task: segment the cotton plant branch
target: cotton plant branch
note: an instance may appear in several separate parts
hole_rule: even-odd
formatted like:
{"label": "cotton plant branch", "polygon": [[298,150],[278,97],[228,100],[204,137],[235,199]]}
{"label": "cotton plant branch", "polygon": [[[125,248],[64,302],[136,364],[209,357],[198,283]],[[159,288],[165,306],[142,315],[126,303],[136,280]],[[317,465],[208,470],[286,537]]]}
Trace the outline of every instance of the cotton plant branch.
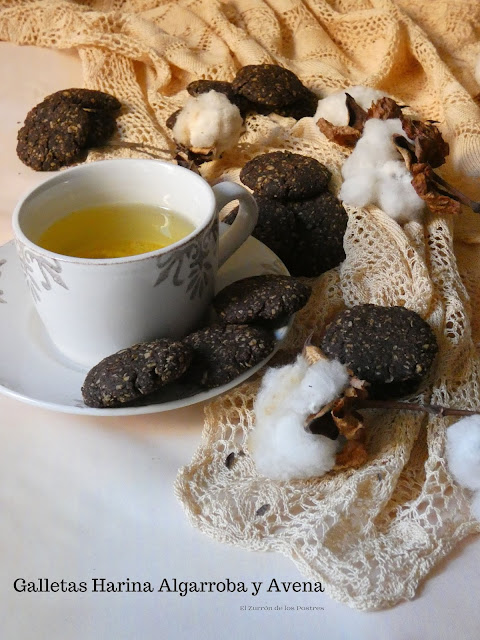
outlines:
{"label": "cotton plant branch", "polygon": [[450,193],[451,197],[457,199],[461,203],[467,206],[471,209],[476,213],[480,213],[480,202],[475,201],[470,198],[448,183],[442,178],[437,174],[433,172],[435,182],[440,185],[446,188]]}
{"label": "cotton plant branch", "polygon": [[387,400],[364,399],[358,401],[355,406],[356,409],[377,409],[400,410],[419,412],[423,412],[440,417],[449,416],[461,416],[480,415],[480,410],[476,411],[456,408],[452,408],[434,404],[428,405],[417,403],[399,401]]}
{"label": "cotton plant branch", "polygon": [[169,149],[163,149],[144,143],[140,143],[122,141],[118,142],[110,142],[105,146],[117,148],[126,148],[140,151],[154,159],[164,158],[175,161],[178,165],[188,169],[198,174],[200,173],[198,167],[199,165],[212,159],[212,154],[206,155],[196,154],[181,145],[177,144],[175,148]]}

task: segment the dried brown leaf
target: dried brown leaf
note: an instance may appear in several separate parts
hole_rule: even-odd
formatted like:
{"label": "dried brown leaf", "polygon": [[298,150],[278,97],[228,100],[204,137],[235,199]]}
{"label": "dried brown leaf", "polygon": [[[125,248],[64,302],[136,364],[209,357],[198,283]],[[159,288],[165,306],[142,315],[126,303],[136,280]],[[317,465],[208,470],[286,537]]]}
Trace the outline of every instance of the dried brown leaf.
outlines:
{"label": "dried brown leaf", "polygon": [[442,215],[446,214],[451,215],[459,214],[461,210],[461,206],[459,202],[453,198],[445,191],[441,190],[435,182],[432,169],[430,165],[426,163],[417,163],[412,165],[411,171],[413,175],[412,184],[419,197],[423,199],[429,209],[432,213]]}
{"label": "dried brown leaf", "polygon": [[359,378],[352,374],[349,381],[349,387],[345,390],[344,396],[348,398],[355,398],[355,400],[362,400],[368,398],[368,389],[369,383]]}
{"label": "dried brown leaf", "polygon": [[433,123],[415,120],[401,115],[402,127],[409,139],[414,140],[415,154],[419,163],[428,163],[433,168],[441,166],[445,161],[446,156],[449,154],[449,144],[444,140],[440,131]]}
{"label": "dried brown leaf", "polygon": [[395,118],[402,118],[402,111],[398,103],[391,98],[387,97],[381,98],[371,105],[367,112],[367,119],[374,118],[385,120]]}
{"label": "dried brown leaf", "polygon": [[364,431],[363,416],[353,409],[351,405],[351,397],[350,399],[345,397],[345,396],[336,401],[331,411],[331,414],[340,434],[344,436],[348,440],[357,439],[355,440],[361,439],[361,432]]}
{"label": "dried brown leaf", "polygon": [[413,145],[402,135],[396,134],[392,136],[392,140],[397,150],[402,156],[405,162],[407,168],[411,173],[412,167],[417,161]]}
{"label": "dried brown leaf", "polygon": [[354,468],[364,463],[367,458],[367,453],[365,445],[366,433],[362,415],[355,410],[356,404],[360,401],[366,399],[368,395],[366,382],[352,376],[349,386],[341,397],[326,405],[317,413],[308,417],[305,429],[311,433],[319,434],[332,439],[342,436],[346,442],[341,452],[337,453],[335,469]]}
{"label": "dried brown leaf", "polygon": [[337,454],[334,469],[336,471],[359,467],[367,461],[368,455],[364,442],[351,440],[346,442],[345,446],[341,452]]}
{"label": "dried brown leaf", "polygon": [[307,418],[307,424],[305,428],[307,432],[317,435],[321,435],[330,439],[334,440],[338,439],[339,431],[328,405],[323,411],[312,415]]}
{"label": "dried brown leaf", "polygon": [[337,126],[322,118],[320,118],[316,123],[322,133],[331,141],[342,146],[349,147],[354,147],[361,136],[361,132],[358,130],[350,126]]}
{"label": "dried brown leaf", "polygon": [[191,149],[180,144],[177,144],[175,159],[179,165],[198,173],[197,167],[204,163],[213,160],[213,152],[209,152],[208,154],[202,154],[195,152]]}
{"label": "dried brown leaf", "polygon": [[316,346],[306,342],[302,351],[303,356],[309,365],[312,365],[321,360],[328,360],[327,356]]}
{"label": "dried brown leaf", "polygon": [[349,386],[342,397],[335,401],[331,410],[331,414],[340,434],[345,438],[347,442],[341,451],[337,454],[335,469],[353,468],[359,466],[365,462],[368,454],[365,446],[366,432],[362,415],[355,410],[355,408],[358,402],[368,397],[367,384],[365,381],[361,380],[356,377],[352,377]]}
{"label": "dried brown leaf", "polygon": [[350,94],[346,93],[346,105],[348,113],[348,126],[359,131],[361,134],[363,131],[364,125],[367,119],[367,113],[355,100]]}

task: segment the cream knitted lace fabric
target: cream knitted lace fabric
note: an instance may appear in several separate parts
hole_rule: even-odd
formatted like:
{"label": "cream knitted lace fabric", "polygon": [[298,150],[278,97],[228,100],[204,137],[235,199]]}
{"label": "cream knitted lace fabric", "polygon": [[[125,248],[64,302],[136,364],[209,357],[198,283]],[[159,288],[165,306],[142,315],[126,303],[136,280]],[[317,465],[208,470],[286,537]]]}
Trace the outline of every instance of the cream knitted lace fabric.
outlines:
{"label": "cream knitted lace fabric", "polygon": [[[0,0],[0,39],[22,44],[77,49],[83,64],[85,86],[113,92],[125,105],[119,121],[121,145],[92,153],[89,160],[118,156],[171,157],[172,144],[164,121],[186,100],[185,84],[197,78],[231,79],[241,65],[271,61],[290,68],[320,96],[355,83],[383,89],[426,118],[437,119],[453,150],[442,175],[474,196],[480,194],[474,175],[480,175],[480,110],[472,97],[480,91],[474,77],[475,60],[480,53],[480,3],[476,0],[396,0],[155,0],[25,1]],[[307,579],[321,581],[333,598],[360,609],[383,608],[413,597],[420,581],[462,538],[480,529],[469,513],[469,494],[453,484],[444,460],[445,431],[449,422],[401,412],[367,411],[369,461],[363,467],[301,482],[274,483],[258,475],[244,445],[247,432],[255,426],[252,405],[259,382],[257,378],[207,405],[202,442],[192,462],[179,471],[175,489],[192,524],[218,540],[256,550],[275,550],[290,557]],[[350,209],[345,243],[346,261],[338,268],[313,281],[314,296],[298,315],[287,345],[278,360],[294,356],[312,330],[316,341],[335,312],[345,306],[368,302],[387,305],[402,304],[420,313],[435,329],[440,346],[438,362],[421,399],[470,409],[480,408],[479,370],[480,306],[480,224],[475,214],[465,210],[457,221],[427,215],[425,224],[411,223],[402,228],[378,209]],[[276,116],[252,116],[238,146],[201,169],[206,180],[237,179],[241,166],[254,155],[270,150],[288,149],[318,158],[333,171],[332,189],[338,190],[345,151],[325,139],[311,118],[296,121]]]}

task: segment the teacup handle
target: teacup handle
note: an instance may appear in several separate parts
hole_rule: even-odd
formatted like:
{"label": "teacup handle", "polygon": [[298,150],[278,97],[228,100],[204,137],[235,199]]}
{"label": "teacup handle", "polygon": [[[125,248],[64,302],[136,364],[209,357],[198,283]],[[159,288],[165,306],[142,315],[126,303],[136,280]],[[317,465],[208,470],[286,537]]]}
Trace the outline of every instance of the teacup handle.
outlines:
{"label": "teacup handle", "polygon": [[252,232],[258,220],[258,208],[255,200],[251,194],[243,187],[233,182],[222,182],[212,187],[216,201],[216,216],[225,205],[233,200],[239,200],[239,210],[234,222],[221,236],[219,241],[218,262],[218,267],[222,266],[229,257],[245,242]]}

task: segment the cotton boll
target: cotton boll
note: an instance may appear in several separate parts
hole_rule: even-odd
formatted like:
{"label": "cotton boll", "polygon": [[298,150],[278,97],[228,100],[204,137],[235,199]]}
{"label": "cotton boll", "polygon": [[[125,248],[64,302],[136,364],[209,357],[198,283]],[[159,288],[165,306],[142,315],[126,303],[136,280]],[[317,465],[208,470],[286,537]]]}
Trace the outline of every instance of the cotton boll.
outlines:
{"label": "cotton boll", "polygon": [[360,140],[352,153],[345,161],[342,167],[342,175],[345,180],[356,176],[359,172],[370,171],[376,172],[377,164],[374,154],[369,147],[365,145],[358,147]]}
{"label": "cotton boll", "polygon": [[193,150],[203,153],[213,150],[218,154],[236,145],[241,134],[243,126],[243,120],[237,106],[232,104],[225,95],[213,90],[195,97],[189,97],[179,114],[172,130],[173,137],[179,143]]}
{"label": "cotton boll", "polygon": [[385,163],[378,171],[377,192],[376,202],[381,209],[400,224],[415,220],[420,222],[424,206],[424,201],[420,198],[411,184],[412,176],[403,161],[398,161],[392,160]]}
{"label": "cotton boll", "polygon": [[295,363],[277,368],[271,368],[266,371],[262,380],[262,384],[255,402],[255,411],[257,418],[257,423],[264,416],[276,416],[282,413],[289,396],[293,389],[297,389],[300,385],[304,377],[308,367],[308,363],[305,358],[299,356]]}
{"label": "cotton boll", "polygon": [[286,408],[293,410],[296,413],[305,417],[320,410],[324,406],[339,397],[349,382],[349,375],[346,366],[335,360],[322,359],[307,368],[299,386],[294,393],[290,392],[286,398]]}
{"label": "cotton boll", "polygon": [[275,424],[269,422],[263,426],[261,431],[249,445],[252,449],[252,454],[259,473],[274,480],[307,479],[313,477],[320,477],[332,469],[335,463],[335,457],[337,449],[337,442],[323,436],[307,433],[293,413],[288,413],[276,419]]}
{"label": "cotton boll", "polygon": [[319,101],[317,109],[314,117],[316,121],[321,117],[337,126],[343,126],[348,125],[348,111],[346,105],[346,93],[352,96],[359,105],[366,110],[375,102],[388,94],[365,86],[353,86],[346,89],[334,93]]}
{"label": "cotton boll", "polygon": [[395,119],[381,120],[376,118],[372,118],[366,121],[362,135],[355,148],[352,155],[356,153],[358,148],[360,154],[369,154],[377,167],[390,160],[402,159],[399,153],[392,142],[392,135],[399,135],[405,136],[400,119],[396,118]]}
{"label": "cotton boll", "polygon": [[365,124],[363,134],[353,151],[342,167],[343,182],[339,195],[344,203],[360,207],[372,204],[379,206],[385,213],[401,224],[412,220],[420,221],[425,204],[417,194],[411,183],[412,177],[392,140],[392,135],[401,135],[405,137],[400,119],[370,119]]}
{"label": "cotton boll", "polygon": [[352,153],[346,160],[342,168],[342,176],[346,179],[353,177],[367,168],[373,169],[377,169],[390,160],[398,160],[402,158],[399,153],[395,148],[392,142],[392,135],[397,134],[404,135],[400,120],[398,119],[392,119],[384,121],[377,119],[371,119],[366,122],[362,136],[357,143]]}
{"label": "cotton boll", "polygon": [[349,93],[363,109],[368,110],[372,104],[383,97],[389,96],[388,94],[379,90],[373,89],[373,88],[361,85],[356,85],[345,90],[346,93]]}
{"label": "cotton boll", "polygon": [[304,355],[299,355],[294,363],[281,367],[269,369],[263,377],[262,384],[256,399],[255,408],[256,415],[280,415],[287,410],[293,410],[304,418],[315,412],[338,397],[349,383],[349,375],[346,367],[336,360],[330,360],[323,358],[310,366]]}
{"label": "cotton boll", "polygon": [[348,204],[353,204],[359,207],[363,207],[376,200],[377,177],[375,169],[364,169],[352,174],[350,178],[345,180],[342,185],[339,194],[339,198],[344,202]]}
{"label": "cotton boll", "polygon": [[259,472],[268,477],[278,480],[298,479],[321,476],[334,467],[337,442],[323,436],[306,432],[304,426],[307,417],[341,395],[348,383],[349,377],[346,367],[336,361],[320,360],[311,366],[301,354],[293,364],[275,369],[270,369],[265,375],[254,406],[256,421],[248,441],[248,447]]}
{"label": "cotton boll", "polygon": [[473,490],[480,490],[480,416],[475,415],[463,418],[447,429],[446,457],[447,463],[450,471],[455,480],[463,487]]}

